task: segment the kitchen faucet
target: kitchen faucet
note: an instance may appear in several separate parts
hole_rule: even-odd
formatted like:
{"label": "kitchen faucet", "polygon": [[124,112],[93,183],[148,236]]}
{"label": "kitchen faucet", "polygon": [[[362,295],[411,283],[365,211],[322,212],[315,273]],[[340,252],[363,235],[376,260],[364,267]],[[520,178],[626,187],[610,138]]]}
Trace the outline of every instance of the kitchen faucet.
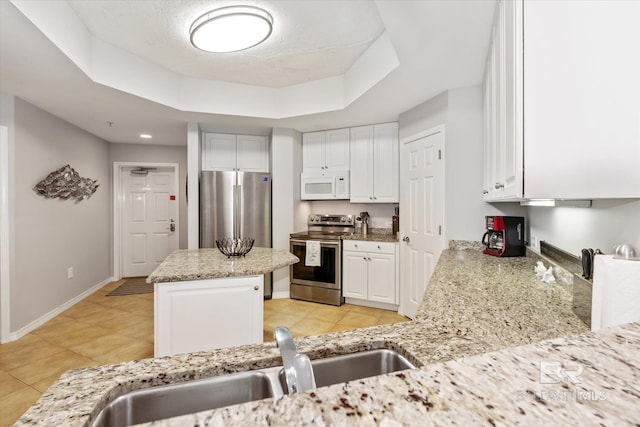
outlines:
{"label": "kitchen faucet", "polygon": [[274,335],[277,346],[280,350],[283,362],[286,380],[289,394],[301,391],[311,390],[316,388],[315,378],[309,357],[307,355],[298,353],[290,331],[284,326],[275,327]]}

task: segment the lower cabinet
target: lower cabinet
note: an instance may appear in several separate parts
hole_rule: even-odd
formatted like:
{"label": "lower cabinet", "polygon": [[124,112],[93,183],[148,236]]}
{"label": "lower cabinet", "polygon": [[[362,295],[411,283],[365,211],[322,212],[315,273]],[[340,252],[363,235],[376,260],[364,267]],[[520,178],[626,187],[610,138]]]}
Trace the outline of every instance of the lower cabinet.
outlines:
{"label": "lower cabinet", "polygon": [[348,240],[343,242],[343,295],[347,302],[381,308],[396,310],[399,303],[397,273],[398,273],[396,252],[397,248],[397,243],[366,241]]}
{"label": "lower cabinet", "polygon": [[154,353],[156,357],[249,344],[261,343],[263,336],[263,275],[176,282],[155,283],[154,306],[155,342]]}

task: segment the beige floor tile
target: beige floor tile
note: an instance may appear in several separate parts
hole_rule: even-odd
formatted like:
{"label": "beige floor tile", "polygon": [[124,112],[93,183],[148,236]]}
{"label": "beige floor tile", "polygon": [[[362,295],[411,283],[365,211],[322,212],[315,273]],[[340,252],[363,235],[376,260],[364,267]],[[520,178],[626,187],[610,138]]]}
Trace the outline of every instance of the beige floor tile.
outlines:
{"label": "beige floor tile", "polygon": [[[34,389],[42,393],[43,393],[57,381],[58,381],[63,373],[55,374],[40,380],[30,385]],[[93,365],[96,366],[102,364],[94,360]],[[76,369],[80,369],[82,367],[78,366],[77,368],[74,366],[68,370]],[[88,367],[88,365],[84,367]]]}
{"label": "beige floor tile", "polygon": [[50,343],[67,348],[75,347],[89,342],[93,340],[98,339],[111,332],[109,329],[94,325],[84,324],[76,330],[62,334],[58,334],[55,330],[50,331],[46,334],[41,335],[43,339]]}
{"label": "beige floor tile", "polygon": [[359,310],[354,311],[350,311],[343,316],[337,324],[348,325],[358,327],[366,327],[376,325],[380,315],[376,314],[372,315],[363,313]]}
{"label": "beige floor tile", "polygon": [[305,318],[311,320],[319,320],[336,323],[348,312],[338,307],[324,305],[320,305],[309,313]]}
{"label": "beige floor tile", "polygon": [[147,342],[154,343],[154,323],[153,319],[148,319],[141,321],[133,327],[125,330],[121,330],[117,333],[135,339]]}
{"label": "beige floor tile", "polygon": [[331,328],[335,326],[335,323],[322,321],[313,319],[305,318],[293,325],[290,329],[291,334],[295,337],[300,337],[324,334],[329,332]]}
{"label": "beige floor tile", "polygon": [[11,375],[5,372],[0,372],[0,399],[14,392],[23,388],[27,387],[29,386],[17,379]]}
{"label": "beige floor tile", "polygon": [[131,338],[119,334],[111,333],[95,339],[78,346],[73,347],[70,349],[78,354],[98,361],[100,356],[113,351],[135,345],[139,343],[139,340]]}
{"label": "beige floor tile", "polygon": [[405,322],[410,321],[410,319],[396,313],[390,313],[386,314],[385,312],[378,320],[378,325],[389,324]]}
{"label": "beige floor tile", "polygon": [[82,301],[65,311],[63,315],[76,319],[82,319],[87,317],[104,311],[105,307],[97,303],[89,302]]}
{"label": "beige floor tile", "polygon": [[44,340],[36,337],[37,340],[29,339],[29,344],[18,347],[13,346],[14,350],[9,352],[4,352],[0,354],[0,369],[6,372],[9,372],[21,366],[31,364],[39,360],[48,358],[67,350],[63,347],[51,344]]}
{"label": "beige floor tile", "polygon": [[36,390],[30,387],[26,387],[15,392],[3,397],[0,401],[0,427],[6,427],[11,426],[14,422],[18,420],[27,409],[37,401],[41,394]]}
{"label": "beige floor tile", "polygon": [[95,359],[101,363],[106,364],[115,364],[127,361],[144,359],[153,357],[154,353],[154,346],[152,342],[144,341],[133,341],[126,345],[96,356]]}
{"label": "beige floor tile", "polygon": [[[31,347],[39,345],[43,340],[32,332],[23,337],[18,340],[4,344],[0,344],[0,355],[5,354],[13,353],[17,351],[22,351],[26,347]],[[0,370],[4,370],[1,366]]]}
{"label": "beige floor tile", "polygon": [[63,351],[21,366],[8,372],[13,376],[26,384],[30,385],[51,376],[60,375],[68,370],[97,365],[96,361],[69,350]]}
{"label": "beige floor tile", "polygon": [[100,306],[99,310],[91,314],[82,317],[82,321],[86,323],[94,324],[102,326],[102,325],[111,321],[115,317],[125,312],[116,309]]}

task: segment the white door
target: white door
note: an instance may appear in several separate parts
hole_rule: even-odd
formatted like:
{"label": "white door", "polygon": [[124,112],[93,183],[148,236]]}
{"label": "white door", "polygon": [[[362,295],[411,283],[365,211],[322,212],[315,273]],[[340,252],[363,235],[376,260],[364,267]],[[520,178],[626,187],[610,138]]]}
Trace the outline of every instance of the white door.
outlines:
{"label": "white door", "polygon": [[406,141],[401,145],[401,181],[400,215],[401,233],[400,252],[401,260],[400,313],[413,319],[422,300],[428,283],[444,245],[444,167],[443,163],[444,127],[440,126],[426,133],[418,139]]}
{"label": "white door", "polygon": [[124,199],[122,214],[122,275],[126,277],[147,276],[173,251],[178,248],[178,202],[175,190],[175,171],[171,168],[159,168],[155,170],[151,170],[146,174],[132,172],[136,167],[122,168],[121,180]]}

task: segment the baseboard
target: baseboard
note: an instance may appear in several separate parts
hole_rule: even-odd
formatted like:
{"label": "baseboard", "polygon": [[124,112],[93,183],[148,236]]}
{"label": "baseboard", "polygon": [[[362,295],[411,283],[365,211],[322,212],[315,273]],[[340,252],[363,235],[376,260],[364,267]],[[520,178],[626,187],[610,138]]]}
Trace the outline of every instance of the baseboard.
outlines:
{"label": "baseboard", "polygon": [[364,306],[372,308],[384,309],[393,311],[398,312],[399,306],[394,304],[385,303],[373,301],[359,299],[351,298],[345,298],[345,303],[356,305]]}
{"label": "baseboard", "polygon": [[70,300],[59,306],[37,319],[31,322],[17,331],[10,333],[10,341],[14,341],[19,339],[36,329],[74,305],[84,299],[109,283],[113,281],[113,277],[109,277],[101,282]]}
{"label": "baseboard", "polygon": [[273,292],[272,295],[272,299],[286,299],[290,298],[290,296],[289,291],[281,291],[277,292]]}

